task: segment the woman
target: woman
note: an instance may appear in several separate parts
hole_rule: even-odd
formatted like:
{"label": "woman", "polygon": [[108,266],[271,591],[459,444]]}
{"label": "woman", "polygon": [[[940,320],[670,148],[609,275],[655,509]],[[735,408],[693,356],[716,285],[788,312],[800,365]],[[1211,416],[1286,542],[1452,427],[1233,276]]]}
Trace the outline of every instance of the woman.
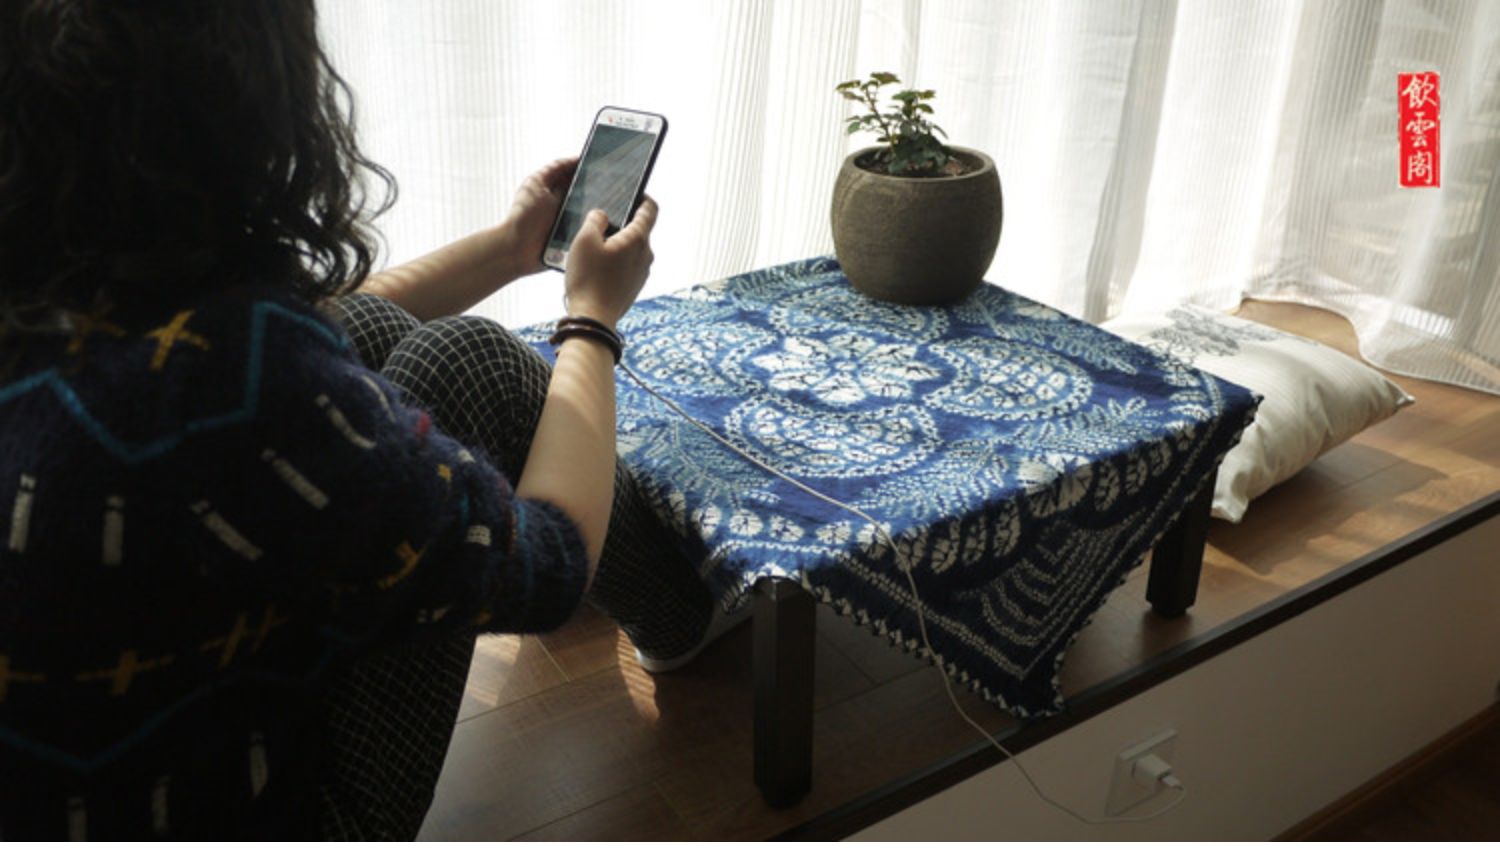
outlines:
{"label": "woman", "polygon": [[[426,809],[455,718],[476,631],[541,632],[563,623],[589,591],[656,667],[680,662],[704,643],[712,602],[615,461],[611,335],[577,323],[561,326],[555,369],[493,323],[454,316],[513,279],[532,273],[575,162],[557,161],[526,180],[502,223],[404,267],[373,276],[361,173],[389,178],[356,148],[347,89],[319,48],[312,0],[201,3],[196,0],[4,0],[0,18],[0,719],[0,838],[413,836]],[[648,200],[625,228],[606,239],[603,213],[591,213],[572,249],[564,285],[568,311],[612,330],[646,281],[656,205]]]}

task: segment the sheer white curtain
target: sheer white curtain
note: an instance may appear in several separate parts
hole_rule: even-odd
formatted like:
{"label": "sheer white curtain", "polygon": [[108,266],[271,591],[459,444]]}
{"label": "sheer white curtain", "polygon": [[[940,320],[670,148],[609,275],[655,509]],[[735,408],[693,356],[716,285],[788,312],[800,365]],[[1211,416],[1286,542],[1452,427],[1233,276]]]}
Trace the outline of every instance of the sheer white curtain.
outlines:
{"label": "sheer white curtain", "polygon": [[[520,178],[549,159],[578,150],[595,109],[608,103],[663,112],[672,124],[650,188],[662,207],[650,293],[831,250],[826,206],[842,156],[867,140],[843,138],[834,83],[880,69],[937,92],[937,116],[955,142],[987,151],[1000,167],[1008,214],[990,280],[1096,322],[1121,311],[1187,301],[1228,309],[1245,296],[1297,300],[1338,310],[1355,322],[1367,358],[1394,370],[1500,392],[1500,3],[1483,0],[1055,0],[1051,2],[907,0],[322,0],[323,26],[334,60],[358,92],[362,138],[369,152],[399,176],[403,198],[382,223],[395,262],[495,221]],[[1397,184],[1396,74],[1432,70],[1442,73],[1442,188],[1405,190]],[[511,324],[553,316],[559,308],[558,281],[550,275],[506,289],[479,309]]]}

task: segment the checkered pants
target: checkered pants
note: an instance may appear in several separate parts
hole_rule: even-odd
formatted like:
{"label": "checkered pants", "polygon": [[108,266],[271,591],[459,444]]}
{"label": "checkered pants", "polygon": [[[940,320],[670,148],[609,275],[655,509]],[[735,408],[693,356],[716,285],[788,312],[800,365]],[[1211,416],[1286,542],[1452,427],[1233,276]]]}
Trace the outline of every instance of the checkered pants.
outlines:
{"label": "checkered pants", "polygon": [[[322,790],[323,833],[330,839],[413,839],[430,803],[462,698],[475,639],[471,631],[437,642],[385,651],[364,660],[334,686],[327,703],[331,773]],[[441,429],[466,444],[482,448],[513,484],[519,481],[550,382],[550,366],[537,353],[499,325],[477,317],[447,317],[424,324],[384,298],[357,293],[333,302],[328,311],[342,324],[366,365],[379,370],[406,395],[408,404],[427,410]],[[616,622],[638,648],[658,658],[673,658],[691,649],[705,634],[713,607],[710,594],[665,527],[648,507],[633,476],[617,461],[610,523],[600,565],[587,599]]]}

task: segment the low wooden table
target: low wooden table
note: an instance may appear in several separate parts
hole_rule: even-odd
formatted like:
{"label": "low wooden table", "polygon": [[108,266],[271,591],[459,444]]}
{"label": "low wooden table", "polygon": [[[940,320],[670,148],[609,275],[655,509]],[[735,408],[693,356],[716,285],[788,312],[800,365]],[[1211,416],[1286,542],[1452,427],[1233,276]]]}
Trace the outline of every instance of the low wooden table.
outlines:
{"label": "low wooden table", "polygon": [[1249,392],[1015,294],[988,285],[955,306],[917,308],[872,301],[852,291],[833,259],[817,258],[737,276],[639,303],[621,324],[628,367],[656,392],[729,439],[742,452],[862,511],[888,529],[883,537],[867,521],[824,503],[727,450],[623,375],[617,382],[621,456],[724,608],[755,607],[755,779],[771,804],[792,804],[810,789],[815,600],[921,656],[908,577],[897,565],[893,542],[917,585],[935,656],[948,676],[1019,717],[1048,715],[1062,709],[1056,682],[1064,650],[1135,564],[1155,545],[1148,600],[1164,616],[1181,615],[1195,598],[1213,471],[1253,415],[1256,401]]}

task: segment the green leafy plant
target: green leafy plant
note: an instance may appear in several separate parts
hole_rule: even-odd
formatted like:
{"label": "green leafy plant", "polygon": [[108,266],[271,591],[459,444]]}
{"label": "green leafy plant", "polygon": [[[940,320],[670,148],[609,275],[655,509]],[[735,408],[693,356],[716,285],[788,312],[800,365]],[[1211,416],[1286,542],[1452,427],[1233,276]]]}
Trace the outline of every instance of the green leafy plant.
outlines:
{"label": "green leafy plant", "polygon": [[846,133],[851,134],[864,130],[878,133],[877,141],[887,146],[878,156],[878,161],[891,175],[930,176],[940,174],[953,155],[935,134],[948,135],[931,121],[933,108],[929,102],[936,96],[933,90],[905,89],[894,94],[887,110],[883,112],[878,99],[879,92],[884,86],[901,83],[897,76],[888,72],[875,72],[866,80],[850,80],[836,85],[836,91],[843,97],[860,105],[869,111],[852,117],[847,122]]}

